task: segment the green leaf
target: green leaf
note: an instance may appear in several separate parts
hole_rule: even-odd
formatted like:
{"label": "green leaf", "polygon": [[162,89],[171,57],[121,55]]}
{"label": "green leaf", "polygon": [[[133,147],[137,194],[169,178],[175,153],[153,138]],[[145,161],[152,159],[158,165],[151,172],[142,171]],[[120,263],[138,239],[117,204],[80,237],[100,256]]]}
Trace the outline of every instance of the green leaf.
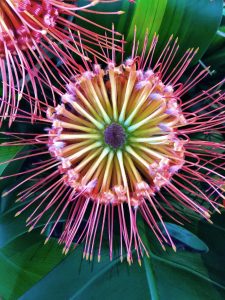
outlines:
{"label": "green leaf", "polygon": [[[20,168],[23,163],[23,159],[11,162],[11,160],[15,158],[23,148],[23,146],[1,146],[0,144],[0,177],[3,176],[4,178],[4,174],[12,174],[17,172]],[[6,198],[1,196],[2,193],[4,189],[9,187],[12,183],[15,183],[15,177],[11,177],[13,178],[4,179],[0,178],[0,212],[2,212],[6,210],[12,201],[8,201]]]}
{"label": "green leaf", "polygon": [[162,300],[166,299],[203,300],[207,299],[214,300],[224,299],[225,295],[225,280],[223,275],[225,262],[224,250],[225,244],[225,224],[223,215],[223,224],[221,218],[220,225],[213,225],[202,222],[196,223],[196,232],[200,233],[202,238],[210,248],[210,252],[202,254],[183,251],[175,253],[169,246],[166,252],[162,250],[152,235],[150,230],[142,222],[142,237],[150,250],[150,258],[144,257],[142,267],[135,262],[130,268],[126,262],[120,263],[119,258],[109,261],[107,245],[104,245],[103,252],[103,258],[100,263],[94,262],[87,262],[82,260],[82,249],[79,247],[44,278],[23,295],[20,299],[24,300],[29,299],[35,300],[40,299],[44,300],[51,299],[72,299],[76,300],[80,299],[93,300],[102,299],[104,294],[104,299],[117,300],[118,296],[122,299],[138,300],[143,299]]}
{"label": "green leaf", "polygon": [[210,46],[203,58],[204,63],[211,66],[211,68],[213,68],[217,70],[215,71],[220,71],[221,69],[222,75],[224,75],[225,57],[225,26],[221,26],[217,32],[216,36],[214,37],[213,41]]}
{"label": "green leaf", "polygon": [[[155,242],[146,226],[143,226],[143,235],[151,248],[151,266],[155,273],[155,279],[159,296],[159,299],[188,299],[195,300],[211,299],[213,300],[224,299],[225,293],[225,282],[223,274],[225,261],[224,250],[225,243],[224,230],[224,225],[220,227],[202,221],[195,224],[195,232],[209,247],[209,252],[201,254],[193,253],[187,251],[175,252],[168,248],[166,252],[162,251]],[[214,268],[212,268],[214,277],[211,275],[205,263],[206,258],[215,264]],[[218,247],[219,245],[221,254],[218,257]],[[200,228],[204,235],[200,234]],[[211,231],[210,235],[208,230],[210,227]]]}
{"label": "green leaf", "polygon": [[[26,219],[27,219],[29,215],[29,211],[27,211],[20,215],[19,217],[15,217],[16,212],[23,207],[24,203],[19,203],[12,205],[12,207],[7,209],[5,212],[0,215],[0,248],[6,246],[8,243],[12,242],[19,237],[22,236],[27,233],[28,228],[26,226]],[[5,201],[3,198],[1,201]]]}
{"label": "green leaf", "polygon": [[[206,254],[202,255],[204,265],[208,272],[209,277],[215,282],[219,283],[225,287],[224,265],[225,267],[225,212],[223,211],[222,215],[216,214],[212,217],[213,225],[205,222],[200,222],[197,228],[196,232],[200,238],[204,240],[208,244],[211,251]],[[224,291],[222,294],[224,300]]]}
{"label": "green leaf", "polygon": [[130,300],[141,299],[149,299],[149,293],[147,279],[143,269],[136,263],[131,267],[125,262],[121,264],[120,259],[116,258],[110,263],[108,253],[108,249],[104,248],[102,259],[100,263],[96,261],[90,263],[82,259],[82,249],[79,247],[58,266],[24,295],[21,299],[44,299],[82,299],[89,300],[102,299],[104,295],[104,299],[118,299],[118,296],[125,297]]}
{"label": "green leaf", "polygon": [[[199,252],[208,252],[209,249],[205,243],[195,235],[183,227],[171,223],[165,222],[165,225],[176,246],[177,250],[183,250],[185,249],[190,251]],[[163,233],[166,237],[166,234],[165,229],[161,226],[160,226]]]}
{"label": "green leaf", "polygon": [[23,147],[21,146],[0,146],[0,163],[7,161],[6,162],[6,163],[0,165],[0,174],[1,176],[9,164],[11,159],[12,159],[20,152]]}
{"label": "green leaf", "polygon": [[[100,4],[95,6],[96,11],[124,11],[124,15],[117,15],[101,14],[99,15],[83,14],[83,16],[96,23],[111,29],[114,22],[116,31],[121,32],[129,43],[129,48],[131,48],[131,44],[133,40],[133,35],[134,27],[137,26],[137,36],[141,46],[144,39],[146,30],[148,27],[151,38],[155,32],[159,34],[160,38],[159,43],[161,49],[172,34],[179,38],[180,50],[181,53],[192,47],[200,49],[196,59],[201,57],[208,47],[214,36],[220,24],[223,10],[223,0],[212,1],[206,0],[136,0],[135,4],[127,0],[123,0],[110,4]],[[79,21],[78,17],[75,22],[87,27],[86,23]],[[79,5],[84,4],[84,0],[80,0]]]}
{"label": "green leaf", "polygon": [[[19,216],[15,217],[15,214],[25,206],[29,201],[25,202],[19,202],[10,206],[8,206],[8,208],[4,213],[0,214],[0,248],[5,246],[9,243],[29,232],[28,231],[29,227],[26,226],[26,219],[30,216],[33,211],[34,208],[32,206],[28,208],[22,213]],[[51,213],[45,215],[42,218],[35,227],[40,232],[42,227],[45,225]],[[54,216],[49,224],[54,224],[55,220]],[[62,222],[66,220],[61,219]],[[4,200],[3,198],[2,201]],[[8,200],[7,198],[6,201]]]}
{"label": "green leaf", "polygon": [[[0,296],[1,299],[16,299],[24,293],[56,266],[60,262],[66,257],[62,253],[62,248],[57,243],[55,239],[53,239],[46,245],[44,246],[45,236],[41,236],[39,226],[43,226],[41,222],[35,231],[28,233],[25,225],[25,221],[31,211],[28,210],[16,219],[14,215],[25,203],[16,203],[0,215]],[[3,197],[1,201],[5,201]]]}
{"label": "green leaf", "polygon": [[16,239],[5,247],[0,249],[0,299],[16,299],[20,296],[50,271],[60,262],[65,258],[62,256],[61,249],[53,238],[46,246],[42,246],[44,240],[39,233],[33,233],[24,235]]}

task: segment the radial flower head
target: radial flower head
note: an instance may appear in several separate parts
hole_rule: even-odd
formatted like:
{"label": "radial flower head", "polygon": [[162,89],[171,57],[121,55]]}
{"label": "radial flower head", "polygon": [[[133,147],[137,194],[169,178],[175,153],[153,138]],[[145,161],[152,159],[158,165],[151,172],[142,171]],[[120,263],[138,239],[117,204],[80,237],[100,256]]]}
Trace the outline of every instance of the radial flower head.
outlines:
{"label": "radial flower head", "polygon": [[[62,51],[62,47],[58,47],[57,42],[69,48],[75,53],[85,57],[85,55],[81,53],[76,48],[69,46],[69,41],[76,39],[78,44],[81,37],[87,42],[83,46],[84,50],[90,52],[96,52],[91,48],[96,44],[96,40],[100,41],[103,47],[108,43],[106,39],[99,34],[93,32],[74,23],[69,18],[81,19],[92,24],[93,27],[98,25],[79,15],[80,10],[90,13],[93,12],[87,8],[94,6],[102,0],[96,0],[90,1],[87,5],[80,7],[76,6],[76,1],[51,0],[1,0],[0,5],[0,65],[1,79],[3,86],[0,107],[1,118],[10,116],[10,122],[14,119],[18,105],[28,81],[30,81],[34,91],[35,97],[37,96],[37,89],[36,84],[37,80],[36,75],[38,68],[43,68],[47,71],[48,67],[45,61],[54,53],[58,56],[57,48],[61,55],[66,55],[66,50]],[[39,104],[35,103],[32,113],[37,113]],[[108,4],[115,1],[108,0]],[[111,12],[120,14],[122,12]],[[96,14],[101,12],[95,11]],[[48,78],[47,72],[45,75]]]}
{"label": "radial flower head", "polygon": [[62,168],[65,174],[64,181],[80,192],[85,191],[86,196],[100,204],[108,204],[119,205],[125,203],[132,207],[138,207],[144,200],[145,196],[152,195],[171,179],[172,175],[181,168],[184,162],[184,145],[187,141],[180,138],[175,129],[180,126],[186,124],[185,120],[171,85],[164,85],[158,75],[151,70],[145,71],[139,67],[134,59],[129,59],[124,64],[117,66],[111,61],[105,69],[96,64],[92,71],[88,71],[76,76],[75,81],[67,85],[67,92],[62,97],[62,104],[48,110],[47,115],[52,124],[49,134],[48,144],[50,153],[63,164]]}
{"label": "radial flower head", "polygon": [[[223,130],[221,124],[225,121],[224,104],[224,95],[218,88],[222,83],[198,94],[193,98],[184,100],[184,94],[208,74],[208,69],[200,71],[198,65],[182,84],[181,78],[196,52],[192,49],[187,50],[174,67],[170,66],[178,51],[177,40],[170,39],[158,59],[154,56],[158,38],[155,35],[149,47],[148,34],[147,33],[141,54],[137,55],[139,45],[134,37],[132,53],[122,53],[122,62],[117,62],[114,49],[110,56],[108,52],[102,54],[106,64],[99,64],[96,57],[94,65],[85,60],[83,65],[75,71],[71,66],[71,60],[65,61],[63,69],[57,68],[57,72],[66,84],[53,87],[61,102],[55,106],[46,106],[42,116],[37,118],[37,122],[49,124],[44,133],[32,134],[28,140],[18,133],[18,141],[5,143],[4,145],[40,145],[40,152],[36,148],[30,153],[15,159],[40,156],[43,160],[19,175],[31,174],[7,193],[36,178],[35,182],[19,194],[19,200],[32,199],[16,215],[20,215],[23,211],[33,207],[33,210],[26,223],[31,231],[42,218],[49,215],[42,232],[48,231],[47,242],[61,219],[66,219],[58,242],[64,244],[63,252],[67,253],[72,245],[84,244],[84,257],[92,259],[97,244],[98,260],[100,260],[103,237],[108,234],[110,259],[112,259],[114,235],[120,235],[120,256],[122,261],[125,251],[129,264],[133,261],[133,250],[135,248],[139,264],[144,253],[149,254],[140,236],[136,215],[141,215],[164,249],[166,244],[176,248],[163,220],[163,214],[180,224],[187,219],[182,213],[183,206],[209,221],[212,211],[222,207],[224,177],[221,172],[225,163],[224,144],[204,139],[205,135],[220,134]],[[17,119],[25,119],[29,117],[21,109]],[[200,139],[195,135],[204,131],[206,134]],[[54,223],[49,232],[49,227],[54,218]],[[46,158],[47,152],[52,157]]]}

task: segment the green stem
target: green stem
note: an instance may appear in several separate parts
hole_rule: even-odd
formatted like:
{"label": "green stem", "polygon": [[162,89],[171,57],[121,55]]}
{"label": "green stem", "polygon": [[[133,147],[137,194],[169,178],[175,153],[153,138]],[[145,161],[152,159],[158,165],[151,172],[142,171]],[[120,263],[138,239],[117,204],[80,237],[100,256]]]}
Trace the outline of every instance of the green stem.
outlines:
{"label": "green stem", "polygon": [[151,260],[151,258],[149,258],[145,255],[143,259],[145,269],[147,278],[148,286],[149,286],[149,290],[151,298],[151,300],[158,300],[160,299],[158,294],[158,290],[155,276],[153,266]]}

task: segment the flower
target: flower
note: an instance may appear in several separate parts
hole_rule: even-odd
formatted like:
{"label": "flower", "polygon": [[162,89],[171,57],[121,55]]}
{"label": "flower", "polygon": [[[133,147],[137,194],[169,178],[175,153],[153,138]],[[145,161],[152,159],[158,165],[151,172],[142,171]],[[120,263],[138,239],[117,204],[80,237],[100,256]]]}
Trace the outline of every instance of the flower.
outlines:
{"label": "flower", "polygon": [[[96,39],[100,42],[103,47],[110,42],[104,37],[88,29],[74,23],[69,18],[75,17],[89,23],[93,26],[99,26],[77,13],[81,10],[97,14],[102,12],[88,10],[88,8],[94,6],[102,0],[94,0],[85,6],[79,7],[70,1],[54,0],[1,0],[0,7],[0,68],[3,85],[0,107],[1,119],[10,116],[10,123],[14,120],[18,106],[24,90],[27,85],[28,79],[31,83],[34,95],[37,99],[37,68],[43,68],[45,74],[46,80],[50,80],[47,74],[49,67],[47,62],[50,55],[60,52],[60,56],[66,56],[66,50],[64,51],[55,43],[60,43],[68,48],[77,54],[87,58],[84,54],[79,52],[76,48],[70,46],[69,41],[76,40],[78,45],[81,37],[87,42],[83,46],[84,50],[92,53],[96,53],[92,46],[96,45]],[[37,113],[39,109],[39,104],[37,101],[31,109],[33,114]],[[110,12],[120,14],[123,12]],[[108,3],[115,1],[108,0]],[[27,92],[30,93],[29,88]]]}
{"label": "flower", "polygon": [[[54,224],[48,233],[47,242],[62,218],[66,220],[58,243],[64,244],[63,252],[67,253],[72,245],[77,246],[82,240],[84,244],[84,257],[92,259],[96,243],[98,250],[98,260],[100,260],[103,237],[107,231],[109,242],[109,255],[112,260],[114,235],[119,231],[120,241],[120,256],[122,261],[125,252],[129,263],[133,262],[133,247],[140,264],[144,251],[148,256],[148,251],[142,241],[137,222],[137,214],[141,215],[164,249],[167,243],[176,251],[176,247],[166,227],[162,214],[181,224],[188,219],[181,209],[192,211],[210,222],[210,216],[215,209],[218,213],[224,199],[223,186],[225,178],[222,171],[225,162],[224,143],[213,140],[213,135],[223,133],[223,123],[225,119],[224,95],[219,88],[223,82],[186,100],[184,95],[208,74],[208,69],[199,71],[200,65],[196,66],[182,84],[181,78],[196,53],[193,49],[188,49],[173,67],[172,64],[179,48],[176,40],[171,37],[158,59],[154,58],[158,37],[154,36],[149,47],[147,33],[141,53],[137,55],[140,46],[134,35],[133,48],[127,59],[123,61],[124,54],[122,51],[122,63],[117,63],[114,48],[111,53],[102,51],[107,64],[101,66],[95,58],[95,64],[85,61],[78,71],[74,71],[69,62],[64,61],[64,69],[57,68],[57,74],[67,82],[63,91],[58,87],[53,88],[62,100],[57,106],[46,105],[44,115],[37,117],[36,121],[48,126],[42,134],[31,133],[27,139],[23,133],[8,133],[19,139],[2,145],[40,145],[40,149],[13,159],[17,160],[26,157],[42,157],[42,161],[34,164],[32,168],[23,172],[2,177],[1,179],[21,175],[28,176],[6,193],[7,194],[29,181],[37,178],[33,184],[20,192],[18,201],[30,200],[16,215],[33,206],[33,210],[27,221],[27,225],[31,231],[44,216],[49,215],[42,232],[44,233],[54,218]],[[27,119],[27,115],[20,109],[19,119]],[[65,77],[66,72],[74,76]],[[45,156],[49,153],[51,158]],[[211,136],[211,140],[206,137]]]}

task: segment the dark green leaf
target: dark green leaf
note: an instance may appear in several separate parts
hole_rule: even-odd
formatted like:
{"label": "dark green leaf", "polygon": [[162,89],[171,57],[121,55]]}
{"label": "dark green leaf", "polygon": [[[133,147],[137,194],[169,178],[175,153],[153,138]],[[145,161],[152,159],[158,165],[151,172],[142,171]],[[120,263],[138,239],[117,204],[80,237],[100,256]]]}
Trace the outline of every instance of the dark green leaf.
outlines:
{"label": "dark green leaf", "polygon": [[[200,253],[208,252],[208,248],[206,244],[195,235],[183,227],[179,226],[175,224],[165,222],[166,227],[176,246],[177,250],[188,250],[194,252],[202,252]],[[166,236],[166,232],[162,227],[161,229],[165,236]]]}
{"label": "dark green leaf", "polygon": [[125,262],[121,264],[119,258],[115,259],[110,263],[107,249],[104,250],[102,260],[99,264],[97,261],[90,263],[82,259],[82,248],[78,248],[57,267],[20,299],[40,299],[44,300],[51,299],[80,299],[91,300],[103,299],[111,300],[118,299],[118,296],[127,299],[133,300],[144,299],[149,299],[149,293],[146,275],[143,269],[136,263],[131,267]]}
{"label": "dark green leaf", "polygon": [[[15,217],[15,214],[24,207],[24,205],[28,203],[29,201],[25,202],[19,202],[15,204],[8,208],[5,212],[0,215],[0,248],[5,246],[9,243],[12,242],[20,236],[22,236],[27,233],[29,227],[26,226],[26,219],[30,216],[33,211],[33,207],[32,206],[28,208],[22,213],[19,216]],[[36,228],[40,231],[49,217],[49,214],[46,214],[35,227]],[[50,225],[55,222],[55,218],[52,218],[51,222],[49,223]],[[1,200],[4,201],[4,199]]]}
{"label": "dark green leaf", "polygon": [[[169,299],[202,300],[208,299],[213,300],[222,300],[225,296],[225,289],[224,270],[225,260],[224,253],[225,243],[224,226],[225,222],[219,225],[211,225],[204,222],[196,223],[196,231],[203,230],[204,240],[210,248],[208,253],[194,255],[190,252],[184,251],[176,253],[168,247],[166,253],[160,248],[147,227],[142,222],[142,235],[146,244],[151,250],[149,259],[145,257],[141,268],[135,262],[130,268],[125,261],[122,265],[119,260],[115,258],[112,262],[108,262],[108,250],[106,244],[103,250],[103,260],[99,264],[95,261],[91,263],[81,260],[82,252],[80,248],[77,249],[57,267],[38,283],[21,297],[22,300],[30,299],[34,300],[39,299],[45,300],[50,299],[81,299],[90,300],[105,299],[113,300],[119,297],[132,300],[146,299],[161,300]],[[208,266],[210,266],[213,274],[209,273]]]}
{"label": "dark green leaf", "polygon": [[[11,159],[12,159],[20,152],[23,147],[21,146],[0,146],[0,164],[1,162],[0,169],[0,175],[2,175],[4,171],[7,167],[9,164]],[[7,162],[6,163],[2,164],[3,162]]]}
{"label": "dark green leaf", "polygon": [[2,194],[3,191],[8,189],[14,182],[15,185],[15,177],[4,179],[4,175],[7,175],[19,172],[20,168],[24,161],[23,159],[12,161],[11,160],[15,158],[20,152],[23,148],[23,146],[0,146],[0,178],[0,190],[0,212],[3,212],[8,209],[10,205],[14,202],[14,195],[12,194],[10,200],[8,197],[4,197]]}
{"label": "dark green leaf", "polygon": [[59,247],[55,241],[51,240],[47,245],[43,247],[43,238],[37,233],[33,233],[24,235],[16,239],[5,247],[0,250],[0,298],[3,299],[12,300],[16,299],[32,286],[56,266],[64,258]]}
{"label": "dark green leaf", "polygon": [[[191,47],[200,48],[198,55],[198,59],[205,52],[213,38],[220,24],[223,8],[223,1],[221,0],[214,1],[198,0],[136,0],[135,3],[130,3],[133,1],[124,0],[109,4],[100,4],[93,8],[99,11],[124,11],[124,15],[92,15],[83,15],[93,22],[103,25],[103,26],[108,28],[112,27],[113,22],[115,25],[115,29],[123,34],[128,41],[130,47],[133,40],[133,31],[135,26],[137,26],[137,36],[141,43],[143,42],[146,30],[148,27],[151,38],[155,33],[159,33],[161,49],[172,34],[179,39],[181,53]],[[85,1],[81,0],[78,2],[81,6]],[[81,25],[86,26],[88,25],[81,22]],[[79,22],[78,17],[75,22]]]}

